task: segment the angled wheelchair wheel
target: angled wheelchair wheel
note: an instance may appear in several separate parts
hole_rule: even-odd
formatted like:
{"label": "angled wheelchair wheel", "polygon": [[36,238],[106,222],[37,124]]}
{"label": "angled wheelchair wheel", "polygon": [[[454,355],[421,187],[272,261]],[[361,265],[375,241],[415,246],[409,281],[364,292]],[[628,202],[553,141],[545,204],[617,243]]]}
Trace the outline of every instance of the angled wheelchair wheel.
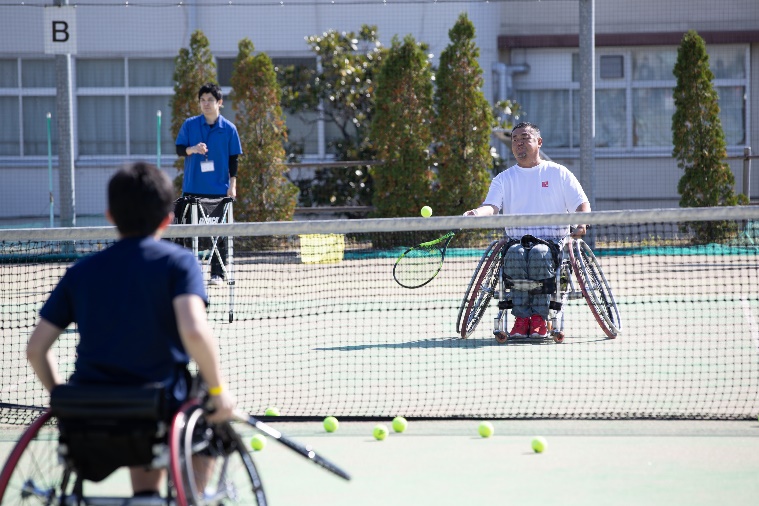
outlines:
{"label": "angled wheelchair wheel", "polygon": [[622,327],[621,320],[617,304],[610,286],[595,256],[589,246],[582,239],[578,239],[573,242],[573,248],[570,248],[570,254],[574,257],[571,262],[584,298],[588,304],[594,317],[606,335],[613,340],[621,331]]}
{"label": "angled wheelchair wheel", "polygon": [[57,451],[58,445],[57,430],[48,423],[52,417],[49,412],[45,412],[27,428],[11,452],[0,475],[0,505],[46,504],[63,504],[63,496],[69,494],[75,481],[72,471],[59,462]]}
{"label": "angled wheelchair wheel", "polygon": [[205,420],[204,411],[196,402],[187,405],[178,413],[173,424],[170,442],[172,458],[172,474],[177,490],[178,503],[184,502],[189,506],[222,505],[230,505],[234,504],[263,506],[267,504],[261,480],[251,456],[239,435],[229,423],[210,425]]}
{"label": "angled wheelchair wheel", "polygon": [[457,330],[463,338],[468,338],[476,328],[495,293],[501,266],[501,259],[503,247],[507,243],[505,239],[491,244],[482,257],[473,275],[459,311],[459,319],[457,323]]}
{"label": "angled wheelchair wheel", "polygon": [[467,306],[472,289],[478,278],[483,264],[488,258],[493,248],[500,242],[497,240],[490,243],[481,257],[470,280],[459,308],[456,325],[456,332],[461,335],[462,329],[461,325],[463,316]]}

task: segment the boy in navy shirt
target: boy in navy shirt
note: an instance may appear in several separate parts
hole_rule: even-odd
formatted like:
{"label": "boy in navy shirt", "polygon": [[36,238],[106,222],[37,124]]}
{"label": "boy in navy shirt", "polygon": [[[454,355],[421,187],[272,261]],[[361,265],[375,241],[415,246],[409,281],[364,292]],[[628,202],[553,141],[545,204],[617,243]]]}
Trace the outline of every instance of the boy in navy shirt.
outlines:
{"label": "boy in navy shirt", "polygon": [[[68,382],[82,384],[140,385],[162,383],[169,395],[170,406],[176,411],[189,394],[186,370],[190,357],[196,362],[203,378],[210,387],[211,400],[215,410],[208,420],[217,422],[231,419],[236,401],[225,389],[218,356],[218,347],[207,320],[206,310],[207,298],[200,269],[196,260],[188,250],[160,238],[161,233],[172,221],[173,193],[170,179],[154,166],[141,162],[124,167],[113,176],[108,185],[108,219],[117,226],[120,238],[115,244],[78,262],[68,269],[40,311],[40,319],[28,342],[27,357],[37,376],[49,392],[62,383],[51,348],[65,328],[76,322],[80,334],[74,372]],[[152,470],[137,467],[129,469],[135,495],[156,492],[163,477],[163,470]]]}

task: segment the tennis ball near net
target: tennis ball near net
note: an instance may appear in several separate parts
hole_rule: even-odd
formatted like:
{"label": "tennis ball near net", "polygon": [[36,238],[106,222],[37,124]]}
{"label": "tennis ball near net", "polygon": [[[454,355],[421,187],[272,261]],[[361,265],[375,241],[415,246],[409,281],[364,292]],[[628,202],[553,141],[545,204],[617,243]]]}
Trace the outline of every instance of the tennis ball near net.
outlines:
{"label": "tennis ball near net", "polygon": [[492,436],[494,432],[494,428],[491,422],[484,421],[479,424],[478,431],[481,437],[486,438]]}
{"label": "tennis ball near net", "polygon": [[258,451],[263,450],[266,445],[266,436],[259,434],[255,434],[251,439],[250,444],[253,450]]}
{"label": "tennis ball near net", "polygon": [[531,445],[532,448],[535,453],[541,453],[547,448],[547,444],[546,440],[542,437],[537,436],[532,438]]}
{"label": "tennis ball near net", "polygon": [[280,416],[279,408],[271,406],[273,407],[268,407],[265,412],[265,416]]}
{"label": "tennis ball near net", "polygon": [[388,434],[388,430],[386,426],[381,424],[379,424],[374,427],[373,431],[373,435],[377,440],[381,441],[385,439],[386,438]]}
{"label": "tennis ball near net", "polygon": [[403,417],[399,416],[392,419],[392,425],[394,432],[401,433],[405,431],[408,425],[407,420]]}
{"label": "tennis ball near net", "polygon": [[426,218],[432,216],[432,208],[429,206],[423,206],[421,209],[421,216]]}
{"label": "tennis ball near net", "polygon": [[339,421],[333,416],[327,416],[323,421],[323,425],[325,430],[330,433],[334,432],[338,429],[339,425]]}

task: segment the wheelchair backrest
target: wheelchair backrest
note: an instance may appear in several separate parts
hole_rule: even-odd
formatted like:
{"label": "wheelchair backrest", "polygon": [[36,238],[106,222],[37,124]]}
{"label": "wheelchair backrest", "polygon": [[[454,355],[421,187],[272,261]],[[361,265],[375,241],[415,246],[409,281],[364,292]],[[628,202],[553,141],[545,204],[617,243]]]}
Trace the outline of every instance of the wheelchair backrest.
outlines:
{"label": "wheelchair backrest", "polygon": [[51,412],[58,420],[60,435],[59,455],[84,479],[97,482],[105,478],[118,468],[125,466],[141,466],[152,467],[165,448],[168,416],[164,391],[160,385],[151,385],[143,387],[60,385],[51,393]]}

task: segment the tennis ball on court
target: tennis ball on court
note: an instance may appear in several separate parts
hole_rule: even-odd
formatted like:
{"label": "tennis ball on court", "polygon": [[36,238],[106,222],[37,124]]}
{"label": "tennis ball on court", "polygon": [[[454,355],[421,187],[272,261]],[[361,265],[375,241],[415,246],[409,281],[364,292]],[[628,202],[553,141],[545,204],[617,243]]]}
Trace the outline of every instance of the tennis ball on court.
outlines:
{"label": "tennis ball on court", "polygon": [[432,216],[433,211],[431,207],[429,206],[423,206],[421,209],[421,216],[426,218]]}
{"label": "tennis ball on court", "polygon": [[373,436],[378,440],[383,440],[387,437],[388,433],[388,430],[386,426],[381,424],[379,424],[374,427],[373,434]]}
{"label": "tennis ball on court", "polygon": [[396,432],[401,433],[405,431],[408,425],[407,421],[404,417],[398,416],[393,419],[392,424],[393,430]]}
{"label": "tennis ball on court", "polygon": [[258,451],[263,450],[266,445],[266,436],[259,434],[255,434],[251,439],[250,444],[253,450]]}
{"label": "tennis ball on court", "polygon": [[487,438],[493,435],[494,431],[494,428],[491,422],[484,421],[479,424],[478,431],[483,438]]}
{"label": "tennis ball on court", "polygon": [[265,412],[265,416],[280,416],[279,408],[275,407],[268,407]]}
{"label": "tennis ball on court", "polygon": [[328,432],[334,432],[338,429],[339,425],[339,424],[338,420],[334,417],[333,416],[329,416],[324,419],[323,423],[324,429]]}
{"label": "tennis ball on court", "polygon": [[547,441],[542,437],[537,436],[532,438],[531,445],[532,448],[535,453],[542,453],[547,447]]}

